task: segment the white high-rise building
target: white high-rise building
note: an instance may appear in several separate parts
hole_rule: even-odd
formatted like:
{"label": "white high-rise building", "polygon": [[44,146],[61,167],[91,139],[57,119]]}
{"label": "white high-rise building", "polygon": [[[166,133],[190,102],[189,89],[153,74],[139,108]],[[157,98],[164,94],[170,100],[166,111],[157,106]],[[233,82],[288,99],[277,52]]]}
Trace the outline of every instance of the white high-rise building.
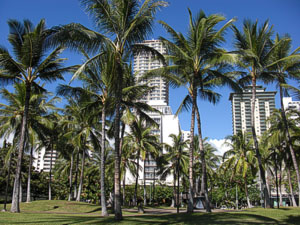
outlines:
{"label": "white high-rise building", "polygon": [[[134,54],[134,73],[138,81],[143,84],[148,83],[149,86],[154,87],[154,89],[140,100],[143,102],[145,102],[151,106],[156,109],[162,113],[152,112],[148,114],[156,121],[156,123],[160,126],[156,129],[152,130],[152,133],[158,135],[160,139],[161,143],[172,145],[172,138],[169,137],[170,134],[178,135],[180,131],[179,118],[173,114],[170,106],[168,105],[169,101],[169,89],[168,84],[163,78],[159,77],[152,78],[152,80],[140,79],[142,75],[146,73],[147,71],[163,67],[163,63],[157,60],[149,53],[144,52]],[[160,179],[157,175],[157,168],[156,161],[150,158],[145,161],[145,176],[146,184],[151,184],[156,180]],[[149,46],[157,50],[162,54],[166,54],[166,49],[159,40],[145,40],[142,44]],[[126,184],[131,184],[135,182],[135,178],[128,172],[126,176]],[[173,185],[173,176],[169,176],[163,181],[159,180],[169,185]],[[142,168],[139,173],[139,183],[142,184],[144,179],[144,172]],[[140,161],[140,166],[143,167],[144,163]]]}
{"label": "white high-rise building", "polygon": [[[40,149],[42,150],[36,151],[35,151],[33,156],[34,156],[33,166],[35,169],[35,170],[40,172],[42,171],[46,172],[50,172],[51,156],[51,151],[47,150],[47,152],[45,148]],[[58,154],[57,154],[56,150],[53,150],[52,155],[52,169],[54,168],[56,159],[57,159]]]}
{"label": "white high-rise building", "polygon": [[[147,52],[138,53],[134,54],[134,68],[133,70],[137,80],[143,84],[148,83],[149,86],[155,88],[149,93],[143,97],[142,101],[146,102],[151,101],[161,101],[169,105],[169,90],[168,83],[164,79],[160,77],[156,77],[149,80],[146,79],[140,80],[141,76],[147,71],[163,67],[163,63],[155,58],[154,56]],[[166,54],[166,49],[163,45],[161,41],[157,40],[145,40],[142,44],[153,48],[162,54]]]}
{"label": "white high-rise building", "polygon": [[[244,88],[243,92],[239,93],[231,93],[229,98],[232,104],[232,114],[233,130],[233,134],[237,134],[238,131],[247,132],[251,132],[251,109],[252,89],[252,85]],[[276,92],[272,91],[266,91],[266,89],[261,86],[257,86],[256,88],[255,111],[254,110],[255,125],[256,135],[260,136],[268,129],[270,125],[267,120],[270,116],[275,108],[275,98]]]}

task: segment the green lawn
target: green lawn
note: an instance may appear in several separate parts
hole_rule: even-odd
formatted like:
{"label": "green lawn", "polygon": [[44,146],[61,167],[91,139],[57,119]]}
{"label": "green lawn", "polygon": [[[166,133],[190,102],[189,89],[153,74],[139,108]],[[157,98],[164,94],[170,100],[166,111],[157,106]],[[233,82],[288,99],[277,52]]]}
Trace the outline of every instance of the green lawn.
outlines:
{"label": "green lawn", "polygon": [[[92,204],[72,202],[62,201],[58,201],[37,201],[30,203],[21,203],[21,209],[22,213],[14,214],[7,212],[0,212],[0,224],[104,224],[106,223],[113,224],[192,224],[300,224],[300,209],[296,208],[266,209],[255,208],[236,212],[216,212],[208,214],[209,213],[196,213],[190,214],[182,213],[178,215],[174,214],[160,215],[136,215],[132,213],[124,213],[124,220],[120,222],[116,223],[114,221],[113,215],[107,218],[101,218],[101,207]],[[1,209],[4,206],[0,205]]]}

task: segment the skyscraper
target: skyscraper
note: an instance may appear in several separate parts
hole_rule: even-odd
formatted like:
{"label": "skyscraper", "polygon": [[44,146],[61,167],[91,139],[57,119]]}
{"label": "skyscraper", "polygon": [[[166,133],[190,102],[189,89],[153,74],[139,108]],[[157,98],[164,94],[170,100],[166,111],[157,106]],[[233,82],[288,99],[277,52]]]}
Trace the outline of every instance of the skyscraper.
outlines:
{"label": "skyscraper", "polygon": [[[232,104],[232,116],[233,130],[233,134],[237,134],[237,132],[241,130],[244,132],[251,132],[251,108],[252,88],[253,87],[249,86],[244,89],[242,93],[231,93],[229,98]],[[272,91],[267,92],[266,89],[261,86],[256,87],[255,112],[255,129],[258,136],[262,135],[269,127],[268,122],[267,124],[267,119],[275,108],[275,98],[276,92]]]}
{"label": "skyscraper", "polygon": [[[149,102],[160,101],[152,104],[156,105],[160,102],[169,105],[169,88],[167,83],[162,77],[156,77],[149,80],[144,79],[139,81],[140,83],[144,84],[148,82],[149,87],[154,87],[154,89],[141,100],[149,104]],[[134,68],[133,70],[137,80],[139,80],[143,74],[147,71],[163,67],[163,63],[156,59],[151,54],[146,52],[141,52],[143,53],[138,53],[134,54]],[[157,40],[145,40],[142,44],[153,48],[162,54],[166,54],[166,49],[163,45],[161,41]]]}
{"label": "skyscraper", "polygon": [[[173,114],[171,108],[168,104],[169,104],[169,90],[168,83],[161,77],[157,77],[147,80],[146,79],[140,80],[141,76],[147,72],[147,71],[163,67],[163,63],[154,58],[151,54],[146,52],[140,53],[134,53],[134,73],[138,81],[143,84],[147,84],[151,87],[155,87],[152,91],[143,97],[141,101],[146,103],[160,112],[150,112],[149,115],[160,126],[152,130],[152,133],[158,136],[161,143],[172,145],[172,139],[168,136],[172,134],[178,135],[180,130],[179,120],[178,117]],[[154,182],[158,178],[156,169],[157,167],[156,162],[153,158],[149,157],[145,162],[145,173],[142,171],[140,171],[139,176],[139,182],[142,183],[145,174],[146,184],[150,184]],[[161,41],[157,40],[146,40],[141,44],[154,48],[162,54],[166,54],[166,49],[163,45]],[[130,184],[135,182],[135,178],[131,175],[133,174],[126,173],[126,183]],[[166,177],[165,183],[170,185],[173,184],[173,176]],[[143,166],[143,163],[140,164]]]}

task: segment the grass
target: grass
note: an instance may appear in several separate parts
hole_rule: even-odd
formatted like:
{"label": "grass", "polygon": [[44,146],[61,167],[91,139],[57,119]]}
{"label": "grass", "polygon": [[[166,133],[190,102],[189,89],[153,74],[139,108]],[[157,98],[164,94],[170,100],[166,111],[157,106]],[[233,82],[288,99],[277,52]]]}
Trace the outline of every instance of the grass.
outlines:
{"label": "grass", "polygon": [[189,214],[183,213],[179,214],[151,215],[143,214],[145,215],[124,212],[124,220],[120,222],[115,222],[112,215],[106,218],[101,218],[101,206],[85,203],[61,201],[54,200],[52,201],[37,201],[30,203],[21,203],[21,213],[15,214],[8,212],[0,212],[0,224],[109,224],[153,224],[300,224],[300,208],[294,208],[268,209],[254,208],[236,212],[232,211],[208,213],[197,213]]}

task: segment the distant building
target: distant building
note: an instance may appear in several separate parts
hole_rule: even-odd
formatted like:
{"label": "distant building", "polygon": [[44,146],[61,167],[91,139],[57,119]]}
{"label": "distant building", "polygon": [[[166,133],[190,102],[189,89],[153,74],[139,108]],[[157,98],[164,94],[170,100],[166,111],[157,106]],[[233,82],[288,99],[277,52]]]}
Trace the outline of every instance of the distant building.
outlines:
{"label": "distant building", "polygon": [[284,97],[283,100],[284,109],[287,110],[295,110],[300,111],[300,101],[294,101],[293,102],[292,97]]}
{"label": "distant building", "polygon": [[[44,148],[40,149],[42,150],[36,151],[34,153],[34,158],[33,165],[35,169],[35,170],[40,172],[42,171],[46,172],[50,172],[51,155],[51,151],[49,150],[45,151],[47,150]],[[57,150],[53,150],[52,155],[52,169],[54,168],[56,159],[57,159],[58,155],[56,151]]]}
{"label": "distant building", "polygon": [[[136,76],[136,80],[143,84],[147,83],[150,87],[154,87],[154,89],[140,100],[148,104],[159,111],[161,113],[154,112],[150,112],[149,115],[152,119],[154,119],[159,126],[157,129],[153,129],[152,133],[159,136],[161,143],[172,145],[172,138],[169,137],[170,134],[178,135],[180,131],[180,126],[178,117],[173,114],[171,108],[168,104],[169,104],[169,88],[168,84],[164,79],[160,77],[156,77],[152,79],[148,80],[144,79],[142,80],[140,79],[143,74],[150,70],[159,68],[163,67],[163,63],[157,60],[149,53],[144,52],[134,54],[134,73]],[[157,165],[155,160],[150,157],[145,161],[145,176],[146,184],[150,184],[159,179],[157,175]],[[157,50],[162,54],[166,54],[166,49],[159,40],[145,40],[142,44],[149,46]],[[128,172],[125,179],[127,184],[131,184],[135,182],[135,178]],[[173,176],[168,176],[164,182],[169,185],[173,185]],[[139,183],[142,184],[144,177],[144,172],[142,168],[139,173]],[[140,166],[143,167],[144,163],[140,160]]]}
{"label": "distant building", "polygon": [[[156,77],[149,80],[146,79],[140,80],[142,75],[147,71],[163,67],[163,63],[158,60],[152,55],[146,52],[141,53],[134,53],[134,66],[133,70],[137,80],[142,84],[148,83],[149,86],[155,88],[149,93],[143,97],[142,101],[146,102],[154,100],[158,100],[162,101],[168,105],[169,103],[169,88],[168,84],[164,79],[160,77]],[[146,40],[140,44],[142,44],[153,48],[162,54],[166,54],[166,49],[163,45],[161,41],[157,40]]]}
{"label": "distant building", "polygon": [[[232,104],[232,116],[233,130],[233,134],[237,134],[238,131],[251,132],[251,106],[252,90],[252,86],[248,86],[240,93],[231,93],[229,99]],[[267,119],[275,108],[275,99],[276,91],[266,91],[266,89],[261,86],[257,86],[256,89],[255,112],[255,129],[258,136],[262,135],[269,127],[269,124],[267,123]]]}

